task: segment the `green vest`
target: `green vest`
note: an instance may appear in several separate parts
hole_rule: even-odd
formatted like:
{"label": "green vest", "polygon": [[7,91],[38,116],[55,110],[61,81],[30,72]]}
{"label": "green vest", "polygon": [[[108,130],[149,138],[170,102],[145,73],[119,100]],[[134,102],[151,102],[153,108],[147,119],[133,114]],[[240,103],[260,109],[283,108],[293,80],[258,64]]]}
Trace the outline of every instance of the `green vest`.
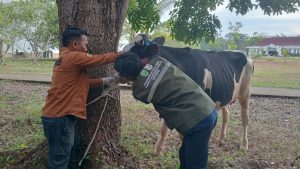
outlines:
{"label": "green vest", "polygon": [[196,83],[189,77],[174,65],[159,56],[154,56],[143,68],[133,85],[133,96],[137,99],[147,104],[152,103],[156,110],[165,121],[168,128],[173,129],[175,128],[178,132],[184,135],[187,131],[196,125],[211,113],[211,111],[215,108],[215,104],[197,83]]}

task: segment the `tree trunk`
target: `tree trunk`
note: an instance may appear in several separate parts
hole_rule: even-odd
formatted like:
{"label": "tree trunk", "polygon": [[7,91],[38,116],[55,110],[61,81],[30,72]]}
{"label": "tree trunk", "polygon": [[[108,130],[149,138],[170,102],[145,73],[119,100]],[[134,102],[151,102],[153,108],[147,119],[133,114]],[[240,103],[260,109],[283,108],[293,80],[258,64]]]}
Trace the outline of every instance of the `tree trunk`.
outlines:
{"label": "tree trunk", "polygon": [[[118,43],[121,34],[122,28],[129,2],[128,0],[92,0],[86,1],[70,0],[66,1],[62,0],[57,0],[59,19],[59,24],[60,34],[66,26],[75,26],[87,30],[89,41],[89,47],[93,52],[91,53],[98,54],[113,51],[117,51]],[[120,152],[118,142],[120,138],[121,117],[120,110],[120,104],[119,100],[108,97],[108,102],[101,121],[99,129],[88,154],[88,159],[84,160],[83,165],[86,168],[109,168],[104,165],[116,163],[117,157]],[[80,123],[80,138],[81,136],[79,158],[81,159],[85,150],[90,142],[95,131],[105,103],[106,97],[105,97],[87,107],[88,113],[88,120],[82,120]],[[112,65],[107,65],[87,71],[91,79],[113,75],[114,71]],[[88,98],[88,102],[99,96],[102,92],[100,88],[94,90],[90,90]],[[119,98],[119,88],[115,88],[109,94],[116,98]]]}
{"label": "tree trunk", "polygon": [[3,48],[3,41],[0,37],[0,64],[3,64],[4,62]]}

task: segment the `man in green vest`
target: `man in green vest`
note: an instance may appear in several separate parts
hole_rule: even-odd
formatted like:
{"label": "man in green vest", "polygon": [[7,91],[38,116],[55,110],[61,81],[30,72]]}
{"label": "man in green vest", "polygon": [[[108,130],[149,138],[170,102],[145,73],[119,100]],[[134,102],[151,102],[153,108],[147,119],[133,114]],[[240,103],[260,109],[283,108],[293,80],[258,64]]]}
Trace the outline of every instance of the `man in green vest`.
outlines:
{"label": "man in green vest", "polygon": [[128,52],[121,55],[116,61],[114,67],[121,77],[134,82],[133,87],[133,96],[137,99],[147,104],[152,103],[159,114],[161,118],[163,118],[168,128],[175,129],[184,136],[182,144],[179,151],[180,163],[180,169],[206,169],[207,167],[209,139],[212,131],[216,124],[217,120],[217,112],[215,108],[215,104],[197,83],[196,83],[178,68],[166,60],[159,56],[154,56],[149,59],[145,59],[141,60],[135,53]]}

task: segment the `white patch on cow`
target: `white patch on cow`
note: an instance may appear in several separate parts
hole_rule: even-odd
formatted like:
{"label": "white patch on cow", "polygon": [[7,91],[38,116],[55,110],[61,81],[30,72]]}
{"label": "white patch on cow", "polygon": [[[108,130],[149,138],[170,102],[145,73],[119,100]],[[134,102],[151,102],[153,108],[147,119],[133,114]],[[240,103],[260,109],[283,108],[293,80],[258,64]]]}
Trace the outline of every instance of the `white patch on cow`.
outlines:
{"label": "white patch on cow", "polygon": [[237,99],[239,91],[240,85],[238,81],[237,83],[235,76],[237,75],[234,74],[233,78],[234,88],[232,96],[231,103],[235,102]]}
{"label": "white patch on cow", "polygon": [[241,74],[240,81],[239,91],[238,95],[239,99],[246,98],[250,95],[250,89],[252,76],[253,68],[253,62],[250,57],[249,59],[247,56],[247,64],[245,65]]}
{"label": "white patch on cow", "polygon": [[212,82],[213,84],[212,75],[211,73],[208,69],[204,69],[204,79],[203,77],[204,91],[206,89],[210,89],[211,91],[212,87]]}

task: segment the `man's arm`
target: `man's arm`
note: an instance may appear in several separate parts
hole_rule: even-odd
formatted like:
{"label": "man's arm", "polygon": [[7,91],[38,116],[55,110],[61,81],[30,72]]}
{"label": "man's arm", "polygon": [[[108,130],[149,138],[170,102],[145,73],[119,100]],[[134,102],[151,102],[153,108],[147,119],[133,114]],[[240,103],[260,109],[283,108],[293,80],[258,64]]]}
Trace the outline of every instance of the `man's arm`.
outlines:
{"label": "man's arm", "polygon": [[106,77],[95,79],[89,79],[89,87],[94,88],[105,85],[111,85],[113,83],[117,83],[117,80],[115,76],[113,77],[112,77],[108,76],[110,77]]}
{"label": "man's arm", "polygon": [[89,87],[91,88],[95,88],[101,86],[103,86],[103,82],[102,78],[97,78],[99,79],[89,79]]}
{"label": "man's arm", "polygon": [[113,52],[107,53],[99,55],[92,55],[87,53],[79,52],[77,53],[76,53],[72,59],[73,63],[77,66],[81,67],[82,68],[88,68],[95,67],[111,63],[113,63],[119,55],[121,53]]}

